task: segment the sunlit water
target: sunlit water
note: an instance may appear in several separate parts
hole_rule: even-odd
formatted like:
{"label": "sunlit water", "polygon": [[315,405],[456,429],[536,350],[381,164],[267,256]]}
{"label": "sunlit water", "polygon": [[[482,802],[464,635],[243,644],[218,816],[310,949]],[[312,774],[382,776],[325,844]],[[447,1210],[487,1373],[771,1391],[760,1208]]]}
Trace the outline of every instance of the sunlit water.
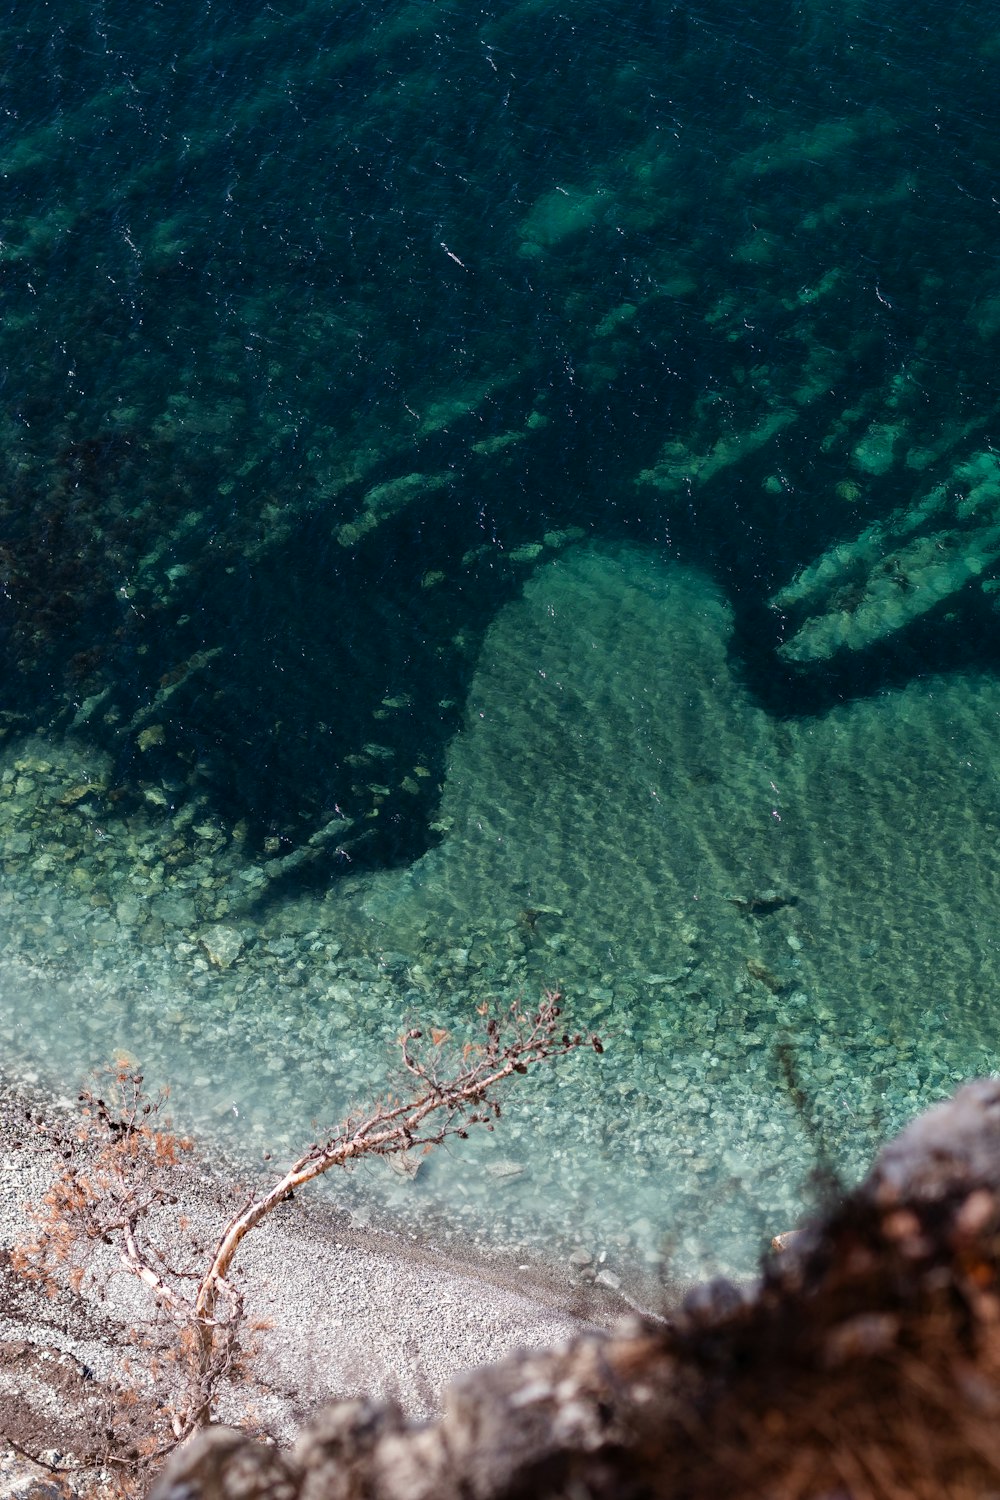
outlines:
{"label": "sunlit water", "polygon": [[[575,1020],[607,1045],[518,1086],[499,1130],[425,1161],[415,1179],[374,1170],[344,1187],[357,1216],[373,1203],[412,1223],[560,1255],[580,1244],[611,1268],[748,1271],[764,1238],[797,1218],[820,1160],[856,1176],[881,1138],[962,1078],[1000,1066],[996,1036],[999,698],[991,585],[1000,555],[1000,483],[992,457],[1000,277],[995,268],[996,28],[936,7],[662,5],[468,8],[422,3],[275,8],[38,6],[4,22],[3,218],[3,684],[0,1038],[9,1070],[71,1084],[122,1048],[173,1089],[175,1113],[244,1158],[288,1150],[386,1081],[400,1025],[416,1015],[461,1032],[480,1004],[561,987]],[[796,578],[821,557],[814,597]]]}

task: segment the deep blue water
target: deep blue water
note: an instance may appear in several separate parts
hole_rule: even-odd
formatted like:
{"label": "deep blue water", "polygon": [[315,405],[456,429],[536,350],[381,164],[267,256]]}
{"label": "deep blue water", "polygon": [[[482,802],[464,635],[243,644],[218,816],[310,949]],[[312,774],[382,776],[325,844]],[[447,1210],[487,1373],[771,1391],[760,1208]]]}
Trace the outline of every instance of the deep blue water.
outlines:
{"label": "deep blue water", "polygon": [[[299,5],[58,1],[11,7],[0,34],[0,710],[8,772],[5,921],[12,1065],[100,1060],[134,1019],[135,983],[149,982],[128,1045],[182,1074],[189,1067],[164,992],[205,985],[211,1080],[277,1015],[273,963],[293,959],[320,1015],[338,962],[337,984],[369,994],[349,1078],[379,1080],[383,1054],[365,1044],[416,1002],[467,1009],[483,987],[570,979],[582,1015],[621,1037],[599,1089],[627,1079],[626,1121],[667,1113],[664,1055],[722,1057],[718,1081],[740,1076],[746,1034],[769,1029],[761,1099],[781,1096],[777,1038],[792,1034],[810,1068],[821,1011],[850,1062],[829,1084],[831,1121],[855,1167],[884,1128],[992,1060],[1000,18],[987,5],[800,3]],[[757,795],[754,766],[785,767],[803,795],[794,852],[739,821]],[[843,1079],[870,1078],[868,1004],[896,1027],[897,1060],[859,1127]],[[775,1202],[743,1166],[750,1237],[794,1208],[791,1164]],[[715,900],[691,965],[661,947],[689,918],[684,902]],[[199,932],[220,921],[241,932],[244,949],[232,968],[203,959]],[[550,723],[544,650],[585,675]],[[792,839],[776,769],[759,776],[765,817]],[[870,906],[822,908],[870,879],[884,904],[874,938]],[[90,1033],[93,1003],[58,987],[94,968],[104,1022]],[[765,888],[788,901],[759,921],[737,903]],[[509,869],[469,831],[495,819]],[[639,787],[673,800],[668,840]],[[974,789],[948,778],[975,744]],[[697,1046],[706,1005],[725,1047]],[[929,1042],[916,1019],[952,1006]],[[592,903],[593,865],[617,872]]]}

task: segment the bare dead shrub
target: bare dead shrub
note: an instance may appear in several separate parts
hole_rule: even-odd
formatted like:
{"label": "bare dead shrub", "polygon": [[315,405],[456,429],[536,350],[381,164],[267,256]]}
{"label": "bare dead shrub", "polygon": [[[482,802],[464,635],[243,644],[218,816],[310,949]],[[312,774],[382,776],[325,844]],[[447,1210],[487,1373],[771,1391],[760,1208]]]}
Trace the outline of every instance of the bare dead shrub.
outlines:
{"label": "bare dead shrub", "polygon": [[[564,1030],[559,992],[547,990],[534,1012],[517,1003],[496,1015],[483,1003],[484,1036],[457,1044],[445,1029],[412,1027],[398,1038],[401,1063],[397,1090],[349,1116],[324,1140],[313,1142],[263,1193],[253,1195],[226,1224],[213,1247],[185,1246],[188,1227],[179,1204],[181,1168],[192,1143],[176,1134],[164,1113],[165,1096],[148,1094],[142,1074],[124,1065],[110,1071],[106,1097],[90,1089],[81,1093],[82,1115],[75,1132],[40,1126],[59,1152],[62,1164],[35,1217],[35,1237],[13,1253],[14,1271],[55,1295],[58,1287],[81,1293],[98,1245],[114,1246],[121,1266],[149,1290],[160,1321],[131,1331],[135,1352],[113,1401],[121,1418],[140,1408],[149,1415],[149,1431],[124,1437],[121,1419],[109,1418],[103,1458],[122,1467],[146,1470],[209,1422],[221,1380],[240,1374],[241,1336],[247,1331],[242,1294],[231,1273],[241,1242],[294,1191],[333,1169],[368,1157],[430,1151],[451,1136],[462,1138],[477,1125],[491,1131],[501,1114],[500,1094],[510,1079],[586,1045],[602,1051],[601,1040]],[[172,1335],[166,1341],[156,1332],[165,1323]]]}

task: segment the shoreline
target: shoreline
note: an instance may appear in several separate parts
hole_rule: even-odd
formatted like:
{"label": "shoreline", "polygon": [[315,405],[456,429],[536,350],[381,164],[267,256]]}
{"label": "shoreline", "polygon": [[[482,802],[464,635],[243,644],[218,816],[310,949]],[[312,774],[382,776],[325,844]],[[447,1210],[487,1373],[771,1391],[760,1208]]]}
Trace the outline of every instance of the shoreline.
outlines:
{"label": "shoreline", "polygon": [[[256,1424],[280,1444],[290,1441],[305,1418],[328,1401],[361,1396],[396,1400],[412,1418],[427,1419],[439,1411],[443,1390],[462,1371],[497,1362],[516,1349],[557,1345],[585,1330],[606,1329],[637,1306],[626,1293],[587,1280],[567,1266],[470,1244],[439,1249],[431,1237],[376,1216],[361,1228],[328,1197],[304,1191],[258,1227],[241,1248],[236,1268],[246,1300],[247,1327],[263,1322],[248,1379],[222,1389],[218,1418],[233,1425]],[[152,1299],[133,1277],[115,1266],[114,1254],[100,1255],[82,1296],[50,1300],[15,1281],[8,1263],[9,1251],[29,1233],[26,1205],[40,1200],[51,1177],[44,1137],[35,1136],[26,1114],[62,1122],[74,1118],[76,1101],[0,1071],[0,1398],[0,1406],[14,1406],[10,1436],[28,1451],[71,1452],[81,1433],[82,1403],[92,1399],[94,1382],[110,1376],[121,1353],[154,1310]],[[181,1170],[182,1212],[203,1241],[210,1245],[242,1196],[248,1166],[199,1155],[198,1143]]]}

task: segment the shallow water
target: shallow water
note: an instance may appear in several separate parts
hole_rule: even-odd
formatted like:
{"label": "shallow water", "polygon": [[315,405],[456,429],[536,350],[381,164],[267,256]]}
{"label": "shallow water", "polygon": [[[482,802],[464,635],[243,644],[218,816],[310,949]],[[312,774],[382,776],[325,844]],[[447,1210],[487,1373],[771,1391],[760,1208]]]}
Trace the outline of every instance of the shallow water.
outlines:
{"label": "shallow water", "polygon": [[384,1080],[400,1023],[415,1013],[459,1026],[481,1001],[562,986],[576,1018],[608,1045],[518,1089],[502,1131],[425,1165],[413,1181],[372,1173],[345,1188],[357,1214],[373,1199],[416,1221],[543,1249],[581,1243],[607,1263],[746,1271],[764,1238],[800,1213],[817,1161],[856,1175],[882,1137],[961,1078],[996,1067],[997,688],[993,588],[1000,551],[1000,468],[992,453],[1000,292],[994,258],[997,32],[986,19],[926,6],[578,6],[566,16],[528,1],[492,12],[428,3],[277,8],[44,6],[5,23],[3,420],[2,969],[0,1028],[11,1067],[75,1078],[122,1047],[173,1088],[177,1114],[249,1157],[293,1144]]}

